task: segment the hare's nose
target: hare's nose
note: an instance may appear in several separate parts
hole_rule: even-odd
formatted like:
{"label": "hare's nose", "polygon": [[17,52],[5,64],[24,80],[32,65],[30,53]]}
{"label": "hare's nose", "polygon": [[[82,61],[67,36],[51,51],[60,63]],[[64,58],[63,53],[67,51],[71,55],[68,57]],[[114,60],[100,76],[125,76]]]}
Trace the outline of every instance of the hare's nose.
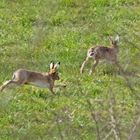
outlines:
{"label": "hare's nose", "polygon": [[94,52],[90,52],[88,55],[89,57],[93,57],[95,53]]}

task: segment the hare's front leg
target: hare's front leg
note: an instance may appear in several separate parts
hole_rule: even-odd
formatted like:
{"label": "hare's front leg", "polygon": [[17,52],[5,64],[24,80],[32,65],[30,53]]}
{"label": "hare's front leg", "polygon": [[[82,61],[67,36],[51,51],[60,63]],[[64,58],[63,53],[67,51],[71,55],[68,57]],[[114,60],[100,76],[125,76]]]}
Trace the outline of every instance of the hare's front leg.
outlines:
{"label": "hare's front leg", "polygon": [[65,88],[67,86],[64,84],[60,85],[54,85],[54,88]]}
{"label": "hare's front leg", "polygon": [[55,95],[55,91],[54,93],[53,88],[49,88],[49,89],[53,95]]}
{"label": "hare's front leg", "polygon": [[83,70],[85,66],[88,62],[89,61],[89,57],[86,57],[86,58],[82,64],[80,70],[81,75],[83,72]]}
{"label": "hare's front leg", "polygon": [[114,64],[118,67],[120,72],[124,73],[124,71],[122,67],[121,66],[118,61],[114,61],[116,62]]}
{"label": "hare's front leg", "polygon": [[100,60],[96,59],[90,71],[89,70],[89,75],[90,75],[94,72],[97,65],[98,65],[99,61]]}

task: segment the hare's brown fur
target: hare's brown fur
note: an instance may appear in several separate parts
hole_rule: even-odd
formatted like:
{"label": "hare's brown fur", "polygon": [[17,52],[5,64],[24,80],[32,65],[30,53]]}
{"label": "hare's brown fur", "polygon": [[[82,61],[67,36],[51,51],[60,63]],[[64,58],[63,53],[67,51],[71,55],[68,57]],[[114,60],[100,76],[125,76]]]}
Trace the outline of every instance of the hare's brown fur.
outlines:
{"label": "hare's brown fur", "polygon": [[60,63],[58,63],[54,65],[54,63],[51,63],[50,66],[50,71],[48,73],[44,73],[40,72],[32,71],[24,69],[20,69],[14,72],[13,77],[11,80],[5,82],[0,88],[1,91],[3,91],[8,85],[13,84],[21,85],[28,84],[35,85],[33,86],[45,87],[49,88],[49,90],[53,93],[54,93],[53,90],[55,80],[59,80],[58,70],[57,72],[57,70]]}
{"label": "hare's brown fur", "polygon": [[85,66],[88,62],[90,58],[94,60],[95,62],[92,67],[89,73],[91,74],[95,69],[101,59],[106,59],[106,60],[111,62],[121,69],[122,70],[121,66],[120,66],[118,61],[117,59],[117,55],[119,51],[119,47],[118,45],[119,41],[119,37],[117,36],[114,41],[110,36],[111,45],[110,47],[98,46],[89,48],[87,52],[87,56],[83,63],[82,64],[80,69],[80,73],[83,73],[83,70]]}

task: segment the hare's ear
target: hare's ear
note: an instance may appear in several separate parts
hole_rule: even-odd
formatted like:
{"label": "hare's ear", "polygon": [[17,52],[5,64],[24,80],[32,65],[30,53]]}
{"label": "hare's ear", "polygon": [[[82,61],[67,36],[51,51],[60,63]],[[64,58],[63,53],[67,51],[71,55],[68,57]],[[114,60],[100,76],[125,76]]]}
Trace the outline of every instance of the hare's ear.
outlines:
{"label": "hare's ear", "polygon": [[54,66],[55,69],[58,69],[60,66],[60,62],[57,62]]}
{"label": "hare's ear", "polygon": [[119,42],[119,40],[120,40],[118,35],[115,37],[115,41]]}
{"label": "hare's ear", "polygon": [[54,67],[54,62],[51,62],[50,65],[50,69],[53,69]]}

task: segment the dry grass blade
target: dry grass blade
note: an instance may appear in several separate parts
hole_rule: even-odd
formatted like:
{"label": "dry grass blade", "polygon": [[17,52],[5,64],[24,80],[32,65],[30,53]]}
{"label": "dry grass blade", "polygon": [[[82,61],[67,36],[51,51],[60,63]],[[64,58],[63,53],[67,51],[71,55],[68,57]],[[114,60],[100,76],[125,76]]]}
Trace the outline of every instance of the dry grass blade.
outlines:
{"label": "dry grass blade", "polygon": [[120,140],[119,132],[117,126],[117,122],[115,117],[113,108],[114,106],[114,100],[115,102],[114,96],[112,95],[110,96],[113,96],[110,100],[110,104],[109,113],[111,119],[111,123],[110,121],[111,125],[113,134],[114,134],[115,140]]}
{"label": "dry grass blade", "polygon": [[[96,127],[97,139],[97,140],[101,140],[101,136],[100,138],[101,135],[99,129],[98,122],[96,116],[95,112],[94,114],[92,110],[92,106],[89,99],[88,101],[87,99],[87,103],[88,103],[91,114],[92,118],[95,122]],[[94,109],[94,111],[95,111],[95,110]]]}
{"label": "dry grass blade", "polygon": [[130,131],[130,136],[129,134],[128,140],[134,140],[135,138],[135,132],[137,128],[140,124],[140,115],[137,120],[136,121],[136,122]]}

